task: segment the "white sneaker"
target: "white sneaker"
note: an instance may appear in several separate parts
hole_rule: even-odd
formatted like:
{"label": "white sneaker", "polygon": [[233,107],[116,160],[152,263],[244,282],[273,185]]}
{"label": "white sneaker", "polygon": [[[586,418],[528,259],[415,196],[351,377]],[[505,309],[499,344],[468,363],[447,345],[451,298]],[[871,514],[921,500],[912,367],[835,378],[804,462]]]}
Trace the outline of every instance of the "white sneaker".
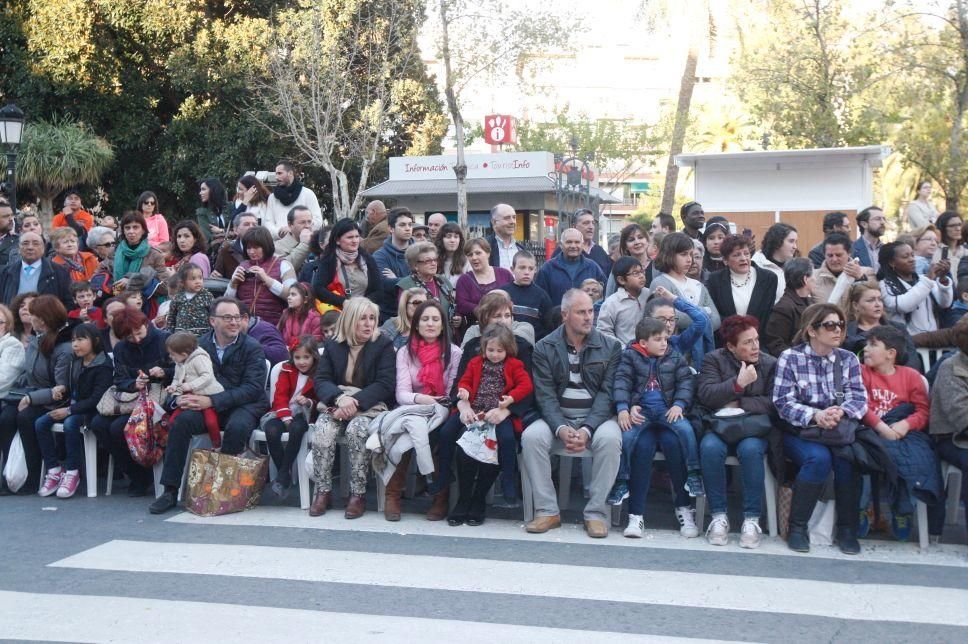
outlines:
{"label": "white sneaker", "polygon": [[706,537],[709,544],[716,546],[724,546],[728,544],[728,534],[730,529],[728,519],[725,513],[717,513],[712,516],[711,522],[706,532]]}
{"label": "white sneaker", "polygon": [[758,518],[749,517],[744,519],[742,526],[739,545],[743,548],[747,548],[751,549],[756,548],[760,545],[762,530],[759,524]]}
{"label": "white sneaker", "polygon": [[699,536],[699,530],[695,522],[695,510],[688,506],[676,508],[676,516],[680,524],[680,535],[687,538],[694,538]]}
{"label": "white sneaker", "polygon": [[628,525],[624,531],[624,536],[630,538],[642,538],[644,530],[644,517],[641,515],[636,515],[630,514]]}

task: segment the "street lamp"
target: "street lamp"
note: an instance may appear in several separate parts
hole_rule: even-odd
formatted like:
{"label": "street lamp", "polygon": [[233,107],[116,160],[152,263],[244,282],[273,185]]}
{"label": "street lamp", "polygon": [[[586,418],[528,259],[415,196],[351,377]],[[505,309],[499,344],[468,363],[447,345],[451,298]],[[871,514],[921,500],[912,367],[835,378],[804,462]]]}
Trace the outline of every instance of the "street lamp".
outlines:
{"label": "street lamp", "polygon": [[18,149],[21,143],[24,121],[24,113],[12,102],[0,109],[0,143],[6,146],[7,165],[6,184],[12,208],[15,213],[17,208],[16,193],[16,158]]}

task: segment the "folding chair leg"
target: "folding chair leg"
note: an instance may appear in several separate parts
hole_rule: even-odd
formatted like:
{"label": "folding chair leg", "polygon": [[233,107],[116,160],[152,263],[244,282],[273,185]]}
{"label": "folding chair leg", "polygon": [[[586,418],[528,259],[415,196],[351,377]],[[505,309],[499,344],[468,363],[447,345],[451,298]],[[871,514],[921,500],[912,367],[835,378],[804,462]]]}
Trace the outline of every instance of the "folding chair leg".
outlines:
{"label": "folding chair leg", "polygon": [[562,455],[559,458],[559,483],[558,498],[559,510],[562,512],[568,509],[570,497],[570,492],[572,480],[572,471],[573,457]]}
{"label": "folding chair leg", "polygon": [[86,428],[82,432],[85,457],[85,474],[87,490],[87,497],[92,498],[97,496],[97,442],[93,432]]}
{"label": "folding chair leg", "polygon": [[926,552],[929,545],[928,522],[927,505],[923,502],[917,499],[916,504],[916,508],[918,529],[919,545],[921,551]]}
{"label": "folding chair leg", "polygon": [[113,455],[109,454],[108,461],[107,469],[106,492],[106,496],[111,496],[113,487],[114,467],[114,462]]}
{"label": "folding chair leg", "polygon": [[611,520],[612,526],[617,527],[621,527],[622,505],[618,505],[616,506],[611,506]]}
{"label": "folding chair leg", "polygon": [[770,536],[775,537],[778,535],[777,503],[777,487],[775,479],[770,469],[766,456],[764,455],[764,489],[767,511],[768,529]]}

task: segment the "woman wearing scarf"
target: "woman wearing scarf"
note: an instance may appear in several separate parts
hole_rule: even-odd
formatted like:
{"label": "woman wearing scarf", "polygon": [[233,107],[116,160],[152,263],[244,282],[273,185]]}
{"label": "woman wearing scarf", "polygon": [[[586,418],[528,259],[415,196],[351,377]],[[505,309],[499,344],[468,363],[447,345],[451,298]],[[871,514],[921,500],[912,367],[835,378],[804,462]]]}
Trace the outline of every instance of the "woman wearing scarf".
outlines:
{"label": "woman wearing scarf", "polygon": [[335,225],[332,230],[312,282],[313,293],[319,301],[338,309],[343,308],[345,301],[354,297],[366,297],[372,301],[379,302],[382,296],[382,284],[379,270],[373,257],[360,248],[362,238],[359,226],[351,219],[341,219]]}
{"label": "woman wearing scarf", "polygon": [[91,253],[79,250],[79,242],[77,234],[72,227],[55,228],[51,233],[51,243],[55,251],[52,261],[68,270],[72,281],[78,281],[89,280],[98,268],[98,258]]}
{"label": "woman wearing scarf", "polygon": [[447,319],[455,330],[461,326],[462,318],[456,313],[456,301],[454,289],[449,279],[437,274],[439,263],[437,248],[431,242],[418,242],[408,247],[404,254],[411,272],[410,276],[405,277],[398,282],[397,286],[401,292],[414,287],[422,288],[431,297],[438,301],[443,306]]}
{"label": "woman wearing scarf", "polygon": [[148,233],[148,227],[143,215],[134,211],[128,211],[121,220],[122,235],[114,255],[114,293],[120,293],[125,289],[128,279],[124,276],[138,272],[144,273],[149,279],[155,277],[162,282],[169,276],[170,272],[164,265],[164,258],[160,251],[151,247],[147,241]]}

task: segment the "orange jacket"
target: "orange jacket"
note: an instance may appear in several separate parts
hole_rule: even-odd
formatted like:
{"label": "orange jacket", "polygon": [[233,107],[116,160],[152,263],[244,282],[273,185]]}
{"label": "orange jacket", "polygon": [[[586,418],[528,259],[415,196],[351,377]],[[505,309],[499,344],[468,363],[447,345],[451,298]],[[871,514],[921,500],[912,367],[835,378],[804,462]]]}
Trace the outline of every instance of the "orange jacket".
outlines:
{"label": "orange jacket", "polygon": [[79,250],[78,254],[81,264],[84,268],[83,272],[70,269],[62,256],[56,254],[52,257],[52,261],[68,270],[72,281],[90,280],[99,266],[100,261],[94,254]]}
{"label": "orange jacket", "polygon": [[[90,231],[94,224],[94,218],[88,211],[80,210],[74,213],[74,220],[83,226],[86,231]],[[55,228],[66,227],[67,225],[66,216],[61,212],[53,217],[51,225],[52,229]]]}

